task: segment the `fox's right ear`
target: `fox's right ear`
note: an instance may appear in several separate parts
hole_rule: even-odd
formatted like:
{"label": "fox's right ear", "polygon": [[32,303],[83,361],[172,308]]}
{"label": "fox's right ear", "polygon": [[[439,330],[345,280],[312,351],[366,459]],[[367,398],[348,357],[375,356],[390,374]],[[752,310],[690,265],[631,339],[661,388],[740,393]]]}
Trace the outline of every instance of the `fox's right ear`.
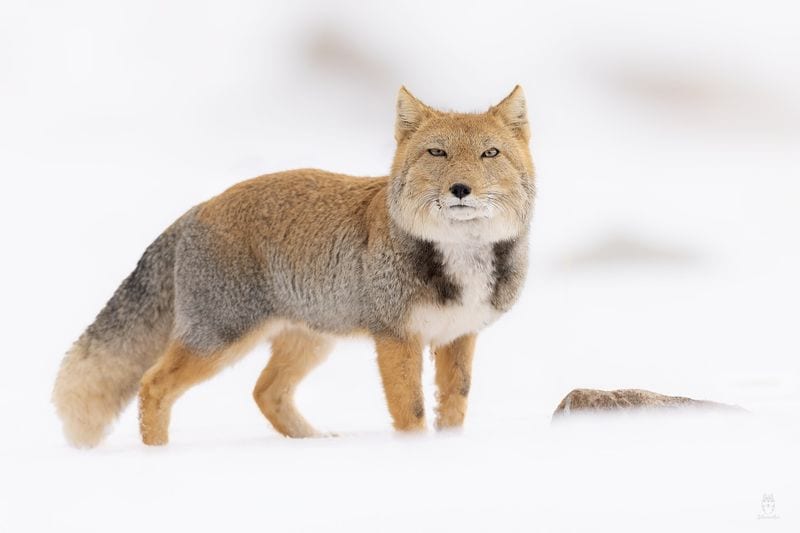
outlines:
{"label": "fox's right ear", "polygon": [[431,114],[431,109],[426,106],[412,95],[405,87],[401,87],[398,94],[396,112],[395,138],[398,143],[404,139],[411,133],[417,129],[423,120]]}

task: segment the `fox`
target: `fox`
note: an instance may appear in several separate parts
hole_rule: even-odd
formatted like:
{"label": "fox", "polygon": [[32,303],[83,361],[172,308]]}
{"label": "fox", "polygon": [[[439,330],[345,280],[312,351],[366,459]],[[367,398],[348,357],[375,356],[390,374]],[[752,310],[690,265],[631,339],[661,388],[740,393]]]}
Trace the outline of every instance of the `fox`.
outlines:
{"label": "fox", "polygon": [[372,338],[389,413],[396,431],[417,432],[427,429],[422,384],[423,354],[428,349],[435,365],[436,430],[458,429],[464,424],[477,334],[509,310],[519,297],[527,272],[529,230],[536,191],[525,95],[520,85],[486,112],[466,113],[438,110],[423,103],[402,86],[397,97],[394,133],[396,148],[388,177],[354,177],[311,168],[265,174],[239,183],[187,211],[148,246],[134,269],[62,359],[51,396],[68,442],[77,447],[94,447],[104,439],[116,418],[138,393],[140,435],[145,446],[168,444],[171,407],[183,393],[241,358],[259,343],[270,344],[271,355],[252,392],[257,407],[280,434],[292,438],[322,437],[295,407],[294,394],[299,382],[329,355],[337,339],[354,335]]}

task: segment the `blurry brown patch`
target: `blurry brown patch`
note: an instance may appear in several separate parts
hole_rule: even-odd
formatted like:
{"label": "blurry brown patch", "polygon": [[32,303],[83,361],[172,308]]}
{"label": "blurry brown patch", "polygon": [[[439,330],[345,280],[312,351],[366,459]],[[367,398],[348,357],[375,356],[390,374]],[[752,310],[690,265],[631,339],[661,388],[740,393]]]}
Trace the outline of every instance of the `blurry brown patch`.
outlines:
{"label": "blurry brown patch", "polygon": [[390,78],[388,70],[384,64],[373,57],[365,50],[344,35],[332,28],[323,26],[311,32],[306,46],[304,50],[309,63],[314,67],[328,69],[342,76],[356,80],[360,83],[370,83],[374,86],[381,86],[388,85]]}
{"label": "blurry brown patch", "polygon": [[732,65],[726,68],[694,58],[659,57],[649,54],[647,56],[622,59],[611,65],[600,66],[597,72],[603,83],[625,100],[642,104],[665,117],[666,121],[692,128],[712,128],[726,134],[733,133],[763,136],[800,136],[800,107],[797,100],[788,99],[783,87],[766,85],[757,71],[744,65]]}
{"label": "blurry brown patch", "polygon": [[626,233],[617,233],[608,236],[605,240],[598,242],[583,250],[578,250],[567,254],[558,261],[558,268],[566,270],[624,266],[628,265],[645,266],[663,266],[674,267],[688,266],[698,263],[702,258],[690,248],[667,244],[654,242]]}

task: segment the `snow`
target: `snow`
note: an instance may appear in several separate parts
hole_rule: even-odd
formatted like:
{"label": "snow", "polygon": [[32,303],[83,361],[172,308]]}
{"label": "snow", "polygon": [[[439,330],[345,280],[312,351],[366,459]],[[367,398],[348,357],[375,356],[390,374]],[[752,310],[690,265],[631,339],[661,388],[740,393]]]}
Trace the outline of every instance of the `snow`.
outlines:
{"label": "snow", "polygon": [[[353,1],[330,3],[293,2],[290,7],[253,2],[155,2],[3,3],[0,10],[0,148],[3,317],[5,345],[0,382],[0,531],[274,530],[437,531],[797,531],[800,524],[800,363],[799,310],[800,86],[796,17],[789,2],[746,5],[676,1],[663,6],[632,2],[367,3]],[[149,450],[138,441],[134,408],[128,408],[103,446],[89,451],[72,450],[64,442],[48,396],[61,357],[132,267],[148,243],[183,211],[239,180],[269,171],[308,166],[355,174],[383,175],[391,164],[394,98],[401,83],[430,105],[463,110],[482,109],[506,95],[519,82],[528,96],[538,177],[530,276],[521,302],[480,336],[468,419],[463,433],[402,437],[391,432],[371,346],[364,340],[345,340],[298,391],[299,408],[319,429],[339,433],[337,438],[298,441],[281,438],[264,420],[249,395],[269,352],[264,346],[213,380],[189,391],[174,408],[169,447]],[[750,416],[625,416],[585,418],[551,426],[550,415],[565,394],[575,388],[638,388],[742,405]],[[759,519],[763,495],[773,494],[777,519]],[[428,419],[433,405],[432,373],[425,368]]]}

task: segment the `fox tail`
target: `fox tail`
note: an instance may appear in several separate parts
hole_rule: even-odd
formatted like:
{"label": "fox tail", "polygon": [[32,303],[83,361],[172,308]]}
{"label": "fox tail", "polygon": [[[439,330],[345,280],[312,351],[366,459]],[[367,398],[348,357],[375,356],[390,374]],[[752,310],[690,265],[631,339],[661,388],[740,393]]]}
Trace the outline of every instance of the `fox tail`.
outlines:
{"label": "fox tail", "polygon": [[164,232],[147,248],[134,270],[122,283],[94,321],[73,345],[62,361],[54,386],[52,397],[67,440],[76,447],[94,447],[103,439],[108,428],[136,393],[142,376],[166,348],[174,322],[174,270],[176,245],[180,234],[180,220]]}

